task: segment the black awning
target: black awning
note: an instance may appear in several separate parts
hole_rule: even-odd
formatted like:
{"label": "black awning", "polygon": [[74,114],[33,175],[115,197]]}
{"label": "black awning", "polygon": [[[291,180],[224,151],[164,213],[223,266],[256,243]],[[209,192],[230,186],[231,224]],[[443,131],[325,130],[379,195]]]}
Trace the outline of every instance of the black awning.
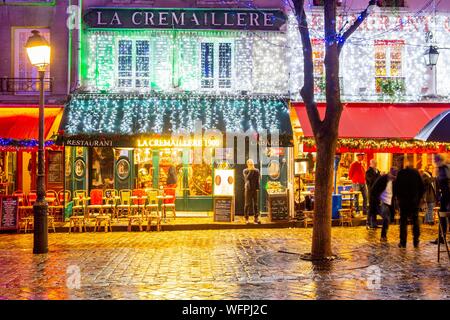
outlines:
{"label": "black awning", "polygon": [[270,135],[279,134],[281,145],[290,145],[292,138],[292,130],[287,103],[285,99],[269,97],[239,96],[206,96],[201,95],[143,96],[103,95],[78,94],[73,96],[66,108],[61,127],[64,134],[64,141],[65,145],[106,146],[133,146],[133,140],[137,137],[156,135],[161,136],[168,136],[180,130],[194,133],[196,128],[200,123],[202,129],[217,129],[224,133],[243,133],[251,131]]}

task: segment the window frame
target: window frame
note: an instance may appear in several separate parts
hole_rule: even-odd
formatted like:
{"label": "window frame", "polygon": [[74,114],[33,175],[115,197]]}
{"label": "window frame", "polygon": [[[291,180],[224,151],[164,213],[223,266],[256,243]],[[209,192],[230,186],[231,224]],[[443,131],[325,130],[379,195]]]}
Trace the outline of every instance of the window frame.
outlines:
{"label": "window frame", "polygon": [[[375,91],[377,95],[383,93],[377,83],[379,79],[403,79],[404,82],[404,56],[405,40],[374,40],[374,69],[375,87]],[[391,72],[392,61],[398,61],[398,59],[392,59],[392,48],[401,44],[400,55],[401,55],[399,60],[400,64],[400,74],[393,76]],[[383,46],[385,51],[385,59],[384,57],[385,65],[385,75],[377,75],[377,61],[382,61],[382,59],[376,59],[377,50],[377,46]]]}
{"label": "window frame", "polygon": [[[32,30],[38,30],[43,37],[51,44],[51,28],[47,26],[13,26],[11,29],[11,54],[12,56],[11,73],[12,78],[17,79],[26,79],[32,82],[36,79],[38,79],[38,71],[36,67],[33,67],[29,61],[25,47],[26,42],[31,33]],[[51,80],[51,64],[49,64],[45,70],[44,88],[45,92],[51,92],[51,84],[47,81]],[[36,81],[35,85],[37,90],[14,90],[14,95],[39,95],[39,83]],[[21,42],[19,34],[23,32],[27,34],[25,41]],[[25,72],[25,76],[20,75],[20,71]],[[19,70],[21,65],[23,66],[23,70]],[[51,56],[51,62],[53,59]]]}
{"label": "window frame", "polygon": [[[229,91],[233,90],[235,82],[235,75],[236,71],[235,66],[235,60],[236,56],[235,49],[235,41],[232,39],[221,39],[201,38],[198,45],[199,67],[198,74],[200,75],[199,80],[199,86],[200,90],[205,91]],[[203,78],[202,73],[202,43],[213,43],[213,68],[214,72],[212,78]],[[231,48],[231,74],[230,78],[220,78],[220,44],[230,44]],[[224,79],[230,79],[230,87],[220,87],[220,80]],[[207,80],[208,79],[213,79],[213,87],[204,87],[202,84],[203,80]]]}
{"label": "window frame", "polygon": [[[154,65],[153,61],[154,53],[154,41],[148,38],[146,39],[144,38],[134,39],[118,37],[116,40],[115,51],[116,69],[114,72],[116,79],[115,87],[120,90],[130,89],[139,90],[151,90],[153,86],[154,73]],[[132,61],[131,76],[129,77],[123,77],[119,76],[119,62],[120,58],[119,47],[119,43],[122,41],[131,41],[131,56]],[[149,52],[148,56],[149,60],[149,76],[147,77],[137,76],[137,73],[143,71],[137,71],[137,41],[144,41],[148,42],[149,48]],[[120,80],[131,80],[131,86],[126,86],[120,85]],[[148,79],[148,86],[137,86],[137,81],[144,81]]]}

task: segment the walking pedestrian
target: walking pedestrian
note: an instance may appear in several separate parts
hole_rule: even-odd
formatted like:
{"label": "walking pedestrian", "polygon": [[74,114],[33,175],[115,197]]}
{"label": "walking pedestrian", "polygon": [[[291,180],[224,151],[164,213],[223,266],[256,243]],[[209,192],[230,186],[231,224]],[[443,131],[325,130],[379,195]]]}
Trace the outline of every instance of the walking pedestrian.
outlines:
{"label": "walking pedestrian", "polygon": [[416,249],[419,245],[420,234],[419,215],[419,206],[424,193],[424,185],[421,177],[418,171],[412,167],[410,162],[406,167],[398,171],[396,182],[394,185],[394,195],[398,201],[400,209],[400,239],[399,248],[406,248],[407,238],[407,229],[408,219],[412,219],[413,229],[413,244]]}
{"label": "walking pedestrian", "polygon": [[383,219],[381,235],[380,239],[383,243],[387,241],[387,232],[389,227],[391,215],[392,208],[394,203],[393,194],[394,186],[398,171],[396,167],[392,167],[388,174],[383,175],[376,180],[372,186],[370,196],[371,204],[377,205],[378,210],[377,210],[371,206],[370,211],[375,210],[379,212]]}
{"label": "walking pedestrian", "polygon": [[254,224],[260,224],[259,217],[257,202],[257,191],[259,190],[260,178],[260,174],[259,170],[255,168],[254,162],[252,159],[248,159],[246,163],[247,163],[247,168],[243,170],[243,174],[245,183],[244,187],[245,191],[244,197],[245,195],[244,214],[246,223],[249,224],[249,216],[251,213],[254,217]]}
{"label": "walking pedestrian", "polygon": [[368,192],[369,203],[368,222],[368,228],[377,228],[377,223],[376,219],[378,212],[379,207],[377,198],[373,199],[371,196],[371,189],[376,181],[380,176],[380,172],[377,168],[377,163],[375,159],[371,159],[369,168],[366,172],[365,176]]}
{"label": "walking pedestrian", "polygon": [[434,223],[433,214],[433,210],[435,206],[436,200],[436,180],[433,176],[433,165],[428,165],[422,174],[422,178],[424,183],[425,191],[424,198],[423,198],[426,205],[426,212],[424,222],[430,225]]}
{"label": "walking pedestrian", "polygon": [[[367,213],[367,190],[365,176],[365,170],[363,162],[364,157],[364,153],[357,153],[357,160],[353,162],[350,166],[349,171],[349,177],[352,182],[352,186],[354,191],[360,191],[362,195],[363,199],[363,212],[365,216]],[[355,210],[359,213],[359,198],[355,196]],[[370,225],[369,222],[368,220],[368,225]]]}
{"label": "walking pedestrian", "polygon": [[[437,183],[437,187],[440,198],[440,212],[450,212],[450,167],[445,158],[444,155],[437,154],[435,157],[435,162],[438,168]],[[441,226],[445,237],[447,232],[448,224],[447,218],[440,218]],[[431,243],[438,244],[438,242],[445,243],[443,238],[439,233],[439,238]]]}

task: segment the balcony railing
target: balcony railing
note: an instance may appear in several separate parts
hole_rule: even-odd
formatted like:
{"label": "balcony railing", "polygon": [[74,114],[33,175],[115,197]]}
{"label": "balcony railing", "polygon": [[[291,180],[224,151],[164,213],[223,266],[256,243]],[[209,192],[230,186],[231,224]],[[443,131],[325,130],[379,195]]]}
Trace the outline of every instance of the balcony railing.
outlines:
{"label": "balcony railing", "polygon": [[[38,94],[40,88],[39,79],[35,78],[0,78],[0,94],[22,94],[26,95],[33,94]],[[44,90],[47,92],[53,92],[53,78],[45,78],[44,81]]]}

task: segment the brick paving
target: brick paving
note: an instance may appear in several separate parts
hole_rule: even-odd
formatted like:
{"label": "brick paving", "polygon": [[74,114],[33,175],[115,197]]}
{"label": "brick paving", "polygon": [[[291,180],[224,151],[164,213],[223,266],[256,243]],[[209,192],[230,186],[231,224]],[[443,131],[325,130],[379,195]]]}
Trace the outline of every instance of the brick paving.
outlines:
{"label": "brick paving", "polygon": [[[379,231],[368,231],[363,227],[333,227],[333,249],[339,258],[329,263],[316,264],[300,259],[299,253],[309,252],[312,228],[172,231],[168,232],[58,233],[49,235],[50,253],[45,255],[32,255],[32,234],[0,234],[0,299],[242,299],[450,299],[450,264],[446,256],[442,256],[441,263],[437,263],[436,246],[428,242],[435,238],[436,227],[423,226],[420,249],[413,249],[410,235],[407,249],[398,248],[398,226],[391,226],[388,243],[379,243]],[[76,288],[75,273],[78,267],[80,271],[80,287]]]}

